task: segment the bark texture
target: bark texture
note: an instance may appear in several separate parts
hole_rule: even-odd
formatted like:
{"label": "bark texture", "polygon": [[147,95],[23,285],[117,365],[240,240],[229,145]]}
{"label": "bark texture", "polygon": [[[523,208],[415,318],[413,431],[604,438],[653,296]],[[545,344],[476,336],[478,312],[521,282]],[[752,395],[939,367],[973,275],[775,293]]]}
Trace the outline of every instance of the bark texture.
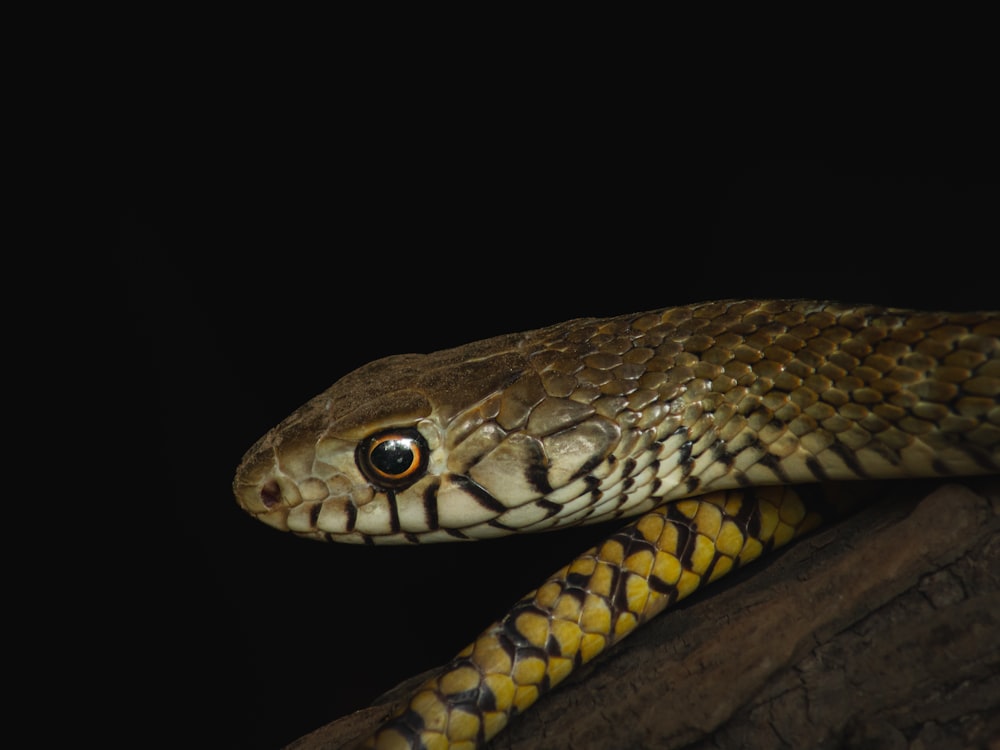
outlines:
{"label": "bark texture", "polygon": [[[490,747],[514,750],[572,748],[579,750],[645,748],[719,750],[734,748],[1000,748],[1000,478],[940,484],[903,484],[893,496],[714,585],[673,611],[667,611],[563,684],[507,727]],[[331,750],[349,747],[377,725],[406,693],[403,685],[382,704],[337,720],[291,744],[289,750]]]}

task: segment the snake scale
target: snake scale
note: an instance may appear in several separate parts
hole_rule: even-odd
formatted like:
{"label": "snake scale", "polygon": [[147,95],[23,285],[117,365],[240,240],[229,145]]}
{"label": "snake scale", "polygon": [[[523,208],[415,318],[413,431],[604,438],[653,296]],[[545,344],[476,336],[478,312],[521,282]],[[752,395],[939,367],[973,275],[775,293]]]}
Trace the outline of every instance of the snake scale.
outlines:
{"label": "snake scale", "polygon": [[632,521],[549,577],[413,693],[409,701],[365,743],[365,747],[479,748],[551,688],[644,622],[702,585],[819,525],[830,509],[815,489],[833,480],[1000,474],[1000,312],[925,312],[800,300],[705,302],[604,319],[579,319],[529,332],[501,336],[434,353],[391,356],[359,368],[301,407],[249,449],[238,470],[233,489],[243,508],[270,526],[315,539],[362,544],[407,544],[482,538],[626,518]]}

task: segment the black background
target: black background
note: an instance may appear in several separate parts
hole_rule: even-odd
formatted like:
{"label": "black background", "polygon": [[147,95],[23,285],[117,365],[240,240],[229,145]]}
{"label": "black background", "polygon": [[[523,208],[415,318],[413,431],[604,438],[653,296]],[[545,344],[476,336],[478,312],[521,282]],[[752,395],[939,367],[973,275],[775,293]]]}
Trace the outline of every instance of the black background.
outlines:
{"label": "black background", "polygon": [[997,308],[999,191],[995,175],[976,157],[923,148],[884,154],[878,149],[809,149],[793,154],[708,137],[696,142],[661,130],[549,128],[523,121],[484,129],[462,122],[423,123],[419,131],[390,124],[286,123],[271,127],[233,117],[209,126],[194,112],[174,113],[127,153],[115,304],[107,325],[117,334],[120,429],[139,490],[120,500],[121,631],[134,636],[116,661],[154,739],[169,743],[273,749],[371,700],[403,678],[446,660],[509,605],[596,536],[594,530],[441,547],[371,549],[318,544],[281,534],[245,516],[232,499],[230,482],[243,452],[267,429],[346,372],[378,356],[435,349],[579,316],[603,316],[701,300],[737,297],[817,297],[941,309]]}

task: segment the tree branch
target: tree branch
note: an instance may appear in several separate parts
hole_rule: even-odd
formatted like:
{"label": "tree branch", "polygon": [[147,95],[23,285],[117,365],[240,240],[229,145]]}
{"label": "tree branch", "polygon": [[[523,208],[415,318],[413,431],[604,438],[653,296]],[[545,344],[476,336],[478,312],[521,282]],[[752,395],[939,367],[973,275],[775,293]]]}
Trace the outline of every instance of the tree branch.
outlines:
{"label": "tree branch", "polygon": [[[649,747],[711,749],[842,746],[903,746],[920,738],[925,746],[973,746],[1000,737],[1000,480],[994,477],[939,485],[901,483],[892,497],[797,543],[783,553],[747,567],[659,617],[567,681],[509,726],[490,747],[516,750],[569,748],[591,750]],[[289,750],[332,750],[349,747],[374,728],[424,675],[419,675],[386,697],[388,702],[337,720],[289,745]]]}

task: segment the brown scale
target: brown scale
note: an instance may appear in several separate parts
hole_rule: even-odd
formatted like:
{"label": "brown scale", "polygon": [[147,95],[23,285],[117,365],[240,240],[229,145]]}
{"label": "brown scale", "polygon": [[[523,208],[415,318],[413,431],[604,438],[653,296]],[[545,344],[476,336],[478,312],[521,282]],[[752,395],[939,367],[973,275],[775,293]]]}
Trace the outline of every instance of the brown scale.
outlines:
{"label": "brown scale", "polygon": [[[706,303],[602,320],[579,320],[523,334],[508,335],[429,355],[406,355],[376,362],[346,377],[284,421],[247,453],[233,487],[242,506],[271,525],[316,538],[371,543],[409,543],[540,530],[631,515],[634,521],[554,574],[418,690],[403,709],[369,740],[366,747],[472,748],[483,744],[548,690],[649,618],[704,584],[809,530],[822,520],[821,504],[784,484],[847,479],[1000,473],[1000,313],[922,313],[801,301]],[[420,428],[427,438],[432,471],[390,488],[375,487],[359,475],[353,446],[387,428]]]}

